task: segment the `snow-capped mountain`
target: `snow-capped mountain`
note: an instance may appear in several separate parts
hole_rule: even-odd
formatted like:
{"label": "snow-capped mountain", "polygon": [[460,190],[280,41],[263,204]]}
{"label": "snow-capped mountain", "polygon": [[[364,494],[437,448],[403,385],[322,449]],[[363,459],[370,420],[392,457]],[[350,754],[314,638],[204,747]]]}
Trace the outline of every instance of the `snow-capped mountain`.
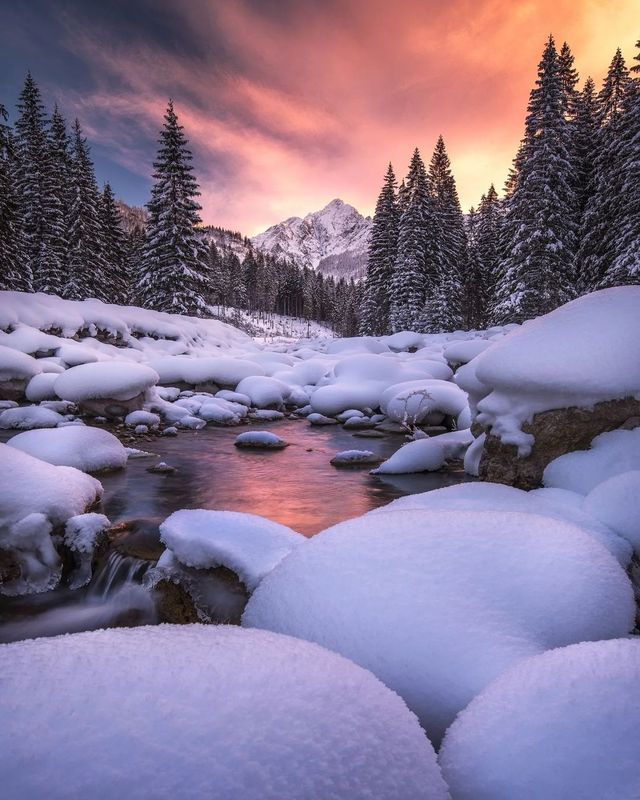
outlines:
{"label": "snow-capped mountain", "polygon": [[349,277],[361,277],[365,271],[368,245],[372,222],[370,217],[364,217],[352,206],[339,199],[334,199],[324,209],[309,214],[303,218],[293,217],[271,227],[251,240],[256,248],[278,257],[290,258],[298,264],[311,267],[326,274]]}

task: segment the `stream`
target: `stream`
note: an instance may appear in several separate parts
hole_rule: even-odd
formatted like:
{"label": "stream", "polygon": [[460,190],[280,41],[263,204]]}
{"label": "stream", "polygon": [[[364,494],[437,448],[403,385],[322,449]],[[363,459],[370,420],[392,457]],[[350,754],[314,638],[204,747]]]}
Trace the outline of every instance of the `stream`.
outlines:
{"label": "stream", "polygon": [[[123,533],[100,559],[88,586],[74,590],[59,588],[42,594],[13,598],[0,596],[0,642],[123,625],[153,624],[159,621],[153,596],[141,585],[144,575],[163,550],[157,526],[169,515],[180,508],[224,509],[261,515],[311,536],[340,521],[366,513],[401,496],[439,488],[470,480],[459,465],[440,472],[405,475],[370,476],[367,467],[336,468],[329,463],[334,454],[347,449],[369,450],[387,459],[404,441],[404,436],[391,434],[379,439],[357,437],[340,425],[315,427],[302,420],[252,423],[251,428],[272,431],[291,444],[282,451],[241,451],[232,444],[237,434],[248,427],[207,427],[199,431],[180,431],[177,437],[138,436],[132,446],[156,455],[130,459],[125,470],[98,475],[105,492],[100,510],[116,525],[122,523]],[[162,460],[177,470],[171,474],[149,473],[148,468]],[[2,441],[7,441],[14,432],[3,432]]]}

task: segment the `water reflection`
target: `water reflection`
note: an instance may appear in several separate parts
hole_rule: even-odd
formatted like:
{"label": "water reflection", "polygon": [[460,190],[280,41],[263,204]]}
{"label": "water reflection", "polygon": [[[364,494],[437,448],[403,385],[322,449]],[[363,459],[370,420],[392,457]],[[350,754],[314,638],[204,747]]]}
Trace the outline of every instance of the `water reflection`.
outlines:
{"label": "water reflection", "polygon": [[329,462],[336,453],[348,449],[370,450],[387,459],[404,441],[402,436],[389,436],[383,439],[366,439],[355,437],[340,426],[313,428],[304,420],[255,425],[273,431],[291,444],[285,450],[274,452],[241,451],[232,446],[238,428],[208,428],[195,432],[181,432],[177,438],[159,438],[146,445],[168,463],[179,468],[174,475],[149,474],[146,470],[156,459],[131,459],[125,471],[101,477],[105,489],[104,510],[112,521],[143,518],[159,522],[175,510],[182,508],[203,508],[241,511],[262,515],[309,536],[339,521],[360,515],[405,494],[425,491],[468,479],[462,471],[404,476],[370,476],[366,468],[335,468]]}

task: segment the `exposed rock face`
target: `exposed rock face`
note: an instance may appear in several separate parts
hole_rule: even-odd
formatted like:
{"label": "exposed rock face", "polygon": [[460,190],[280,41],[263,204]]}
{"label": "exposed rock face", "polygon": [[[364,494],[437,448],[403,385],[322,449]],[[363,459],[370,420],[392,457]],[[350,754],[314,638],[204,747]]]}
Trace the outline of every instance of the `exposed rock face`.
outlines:
{"label": "exposed rock face", "polygon": [[87,416],[102,417],[109,419],[116,419],[125,416],[133,411],[142,410],[144,403],[144,393],[140,393],[129,400],[118,400],[109,398],[99,399],[83,400],[78,404],[81,412]]}
{"label": "exposed rock face", "polygon": [[523,432],[534,435],[535,441],[530,454],[523,458],[518,458],[516,447],[502,442],[488,431],[480,464],[479,475],[482,480],[505,484],[528,490],[541,486],[544,469],[554,459],[568,452],[588,449],[594,437],[602,433],[621,428],[632,428],[640,425],[640,401],[632,398],[600,402],[590,409],[575,407],[553,410],[537,414],[531,423],[523,424]]}
{"label": "exposed rock face", "polygon": [[236,574],[224,567],[208,569],[196,569],[179,565],[168,574],[153,582],[160,617],[164,621],[176,624],[188,624],[196,622],[219,624],[239,624],[249,596],[245,587]]}
{"label": "exposed rock face", "polygon": [[24,399],[26,387],[28,380],[20,378],[0,380],[0,400],[4,400],[19,401]]}

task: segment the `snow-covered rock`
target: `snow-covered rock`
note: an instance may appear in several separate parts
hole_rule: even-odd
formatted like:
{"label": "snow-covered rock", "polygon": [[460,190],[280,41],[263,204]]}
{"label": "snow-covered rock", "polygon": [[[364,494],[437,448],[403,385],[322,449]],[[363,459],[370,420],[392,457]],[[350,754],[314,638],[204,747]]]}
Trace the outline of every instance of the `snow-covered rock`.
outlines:
{"label": "snow-covered rock", "polygon": [[11,347],[0,345],[0,382],[15,380],[19,380],[28,381],[42,370],[36,360],[29,355]]}
{"label": "snow-covered rock", "polygon": [[376,469],[371,474],[399,474],[434,471],[442,468],[448,460],[463,458],[466,450],[473,440],[473,436],[468,430],[454,431],[433,437],[419,439],[405,444]]}
{"label": "snow-covered rock", "polygon": [[236,388],[238,392],[249,397],[252,405],[259,408],[263,408],[274,407],[279,408],[283,406],[290,393],[290,389],[286,384],[281,381],[271,377],[261,376],[252,376],[243,379],[238,384]]}
{"label": "snow-covered rock", "polygon": [[96,513],[87,513],[72,517],[66,522],[63,540],[65,545],[70,551],[75,560],[75,570],[68,583],[71,589],[79,588],[89,583],[92,576],[92,565],[95,552],[105,537],[105,531],[110,525],[109,519],[104,515]]}
{"label": "snow-covered rock", "polygon": [[640,642],[635,639],[583,643],[551,651],[521,662],[491,683],[457,718],[447,733],[439,757],[440,763],[454,800],[541,800],[605,800],[635,800],[640,794],[640,773],[637,767],[640,756],[640,705],[635,701],[640,675]]}
{"label": "snow-covered rock", "polygon": [[66,419],[60,414],[48,408],[39,406],[31,405],[6,409],[0,413],[0,429],[8,429],[29,430],[37,428],[54,428]]}
{"label": "snow-covered rock", "polygon": [[585,511],[604,524],[631,543],[636,553],[640,557],[640,469],[619,474],[600,483],[585,497],[583,506]]}
{"label": "snow-covered rock", "polygon": [[561,456],[549,463],[544,472],[544,486],[567,489],[585,495],[600,483],[616,475],[626,472],[640,469],[640,428],[629,430],[620,430],[603,433],[593,439],[590,450],[572,452]]}
{"label": "snow-covered rock", "polygon": [[305,537],[285,526],[256,515],[229,511],[216,511],[198,509],[176,511],[160,525],[161,540],[182,564],[199,569],[208,569],[224,566],[237,574],[249,591],[253,591],[265,575],[298,545],[306,541]]}
{"label": "snow-covered rock", "polygon": [[297,548],[264,578],[250,599],[243,617],[243,625],[268,629],[315,641],[365,666],[403,697],[420,719],[433,742],[437,742],[458,712],[491,680],[522,657],[577,641],[625,636],[633,627],[635,612],[632,588],[624,571],[607,550],[579,528],[561,520],[523,513],[413,510],[381,512],[335,525]]}
{"label": "snow-covered rock", "polygon": [[137,410],[128,414],[125,418],[125,424],[129,426],[135,427],[139,425],[145,425],[152,428],[156,428],[160,424],[160,419],[159,415],[148,411],[141,410]]}
{"label": "snow-covered rock", "polygon": [[234,443],[236,447],[252,449],[282,449],[286,447],[287,443],[274,433],[267,431],[248,431],[238,435],[235,439]]}
{"label": "snow-covered rock", "polygon": [[46,371],[33,376],[26,387],[25,393],[26,399],[32,402],[39,402],[45,400],[56,400],[57,396],[53,387],[56,379],[59,373]]}
{"label": "snow-covered rock", "polygon": [[336,466],[353,466],[377,464],[383,459],[372,451],[362,450],[357,450],[353,449],[339,452],[332,458],[330,463]]}
{"label": "snow-covered rock", "polygon": [[106,430],[85,426],[67,426],[59,428],[26,431],[13,437],[7,444],[52,465],[74,467],[85,472],[97,472],[124,468],[127,461],[127,453],[125,448],[115,436]]}
{"label": "snow-covered rock", "polygon": [[221,386],[236,387],[244,378],[252,376],[262,376],[266,373],[261,366],[252,361],[224,356],[216,357],[204,357],[196,358],[184,356],[175,356],[158,359],[152,359],[149,364],[159,374],[159,383],[171,385],[178,383],[183,383],[194,385],[212,383]]}
{"label": "snow-covered rock", "polygon": [[77,402],[92,400],[112,399],[125,401],[130,400],[156,384],[158,380],[158,373],[149,367],[139,364],[118,361],[110,362],[89,363],[70,368],[57,377],[54,386],[56,394],[62,399]]}
{"label": "snow-covered rock", "polygon": [[[3,777],[3,796],[10,800],[45,796],[50,800],[80,800],[85,797],[172,800],[178,797],[207,800],[214,796],[231,800],[282,800],[286,798],[348,798],[352,800],[447,800],[448,794],[433,752],[417,722],[398,697],[367,672],[335,654],[309,643],[269,633],[224,626],[166,626],[108,630],[10,644],[0,648],[0,671],[5,689],[0,695],[0,771]],[[140,691],[123,692],[122,675],[135,672]]]}

